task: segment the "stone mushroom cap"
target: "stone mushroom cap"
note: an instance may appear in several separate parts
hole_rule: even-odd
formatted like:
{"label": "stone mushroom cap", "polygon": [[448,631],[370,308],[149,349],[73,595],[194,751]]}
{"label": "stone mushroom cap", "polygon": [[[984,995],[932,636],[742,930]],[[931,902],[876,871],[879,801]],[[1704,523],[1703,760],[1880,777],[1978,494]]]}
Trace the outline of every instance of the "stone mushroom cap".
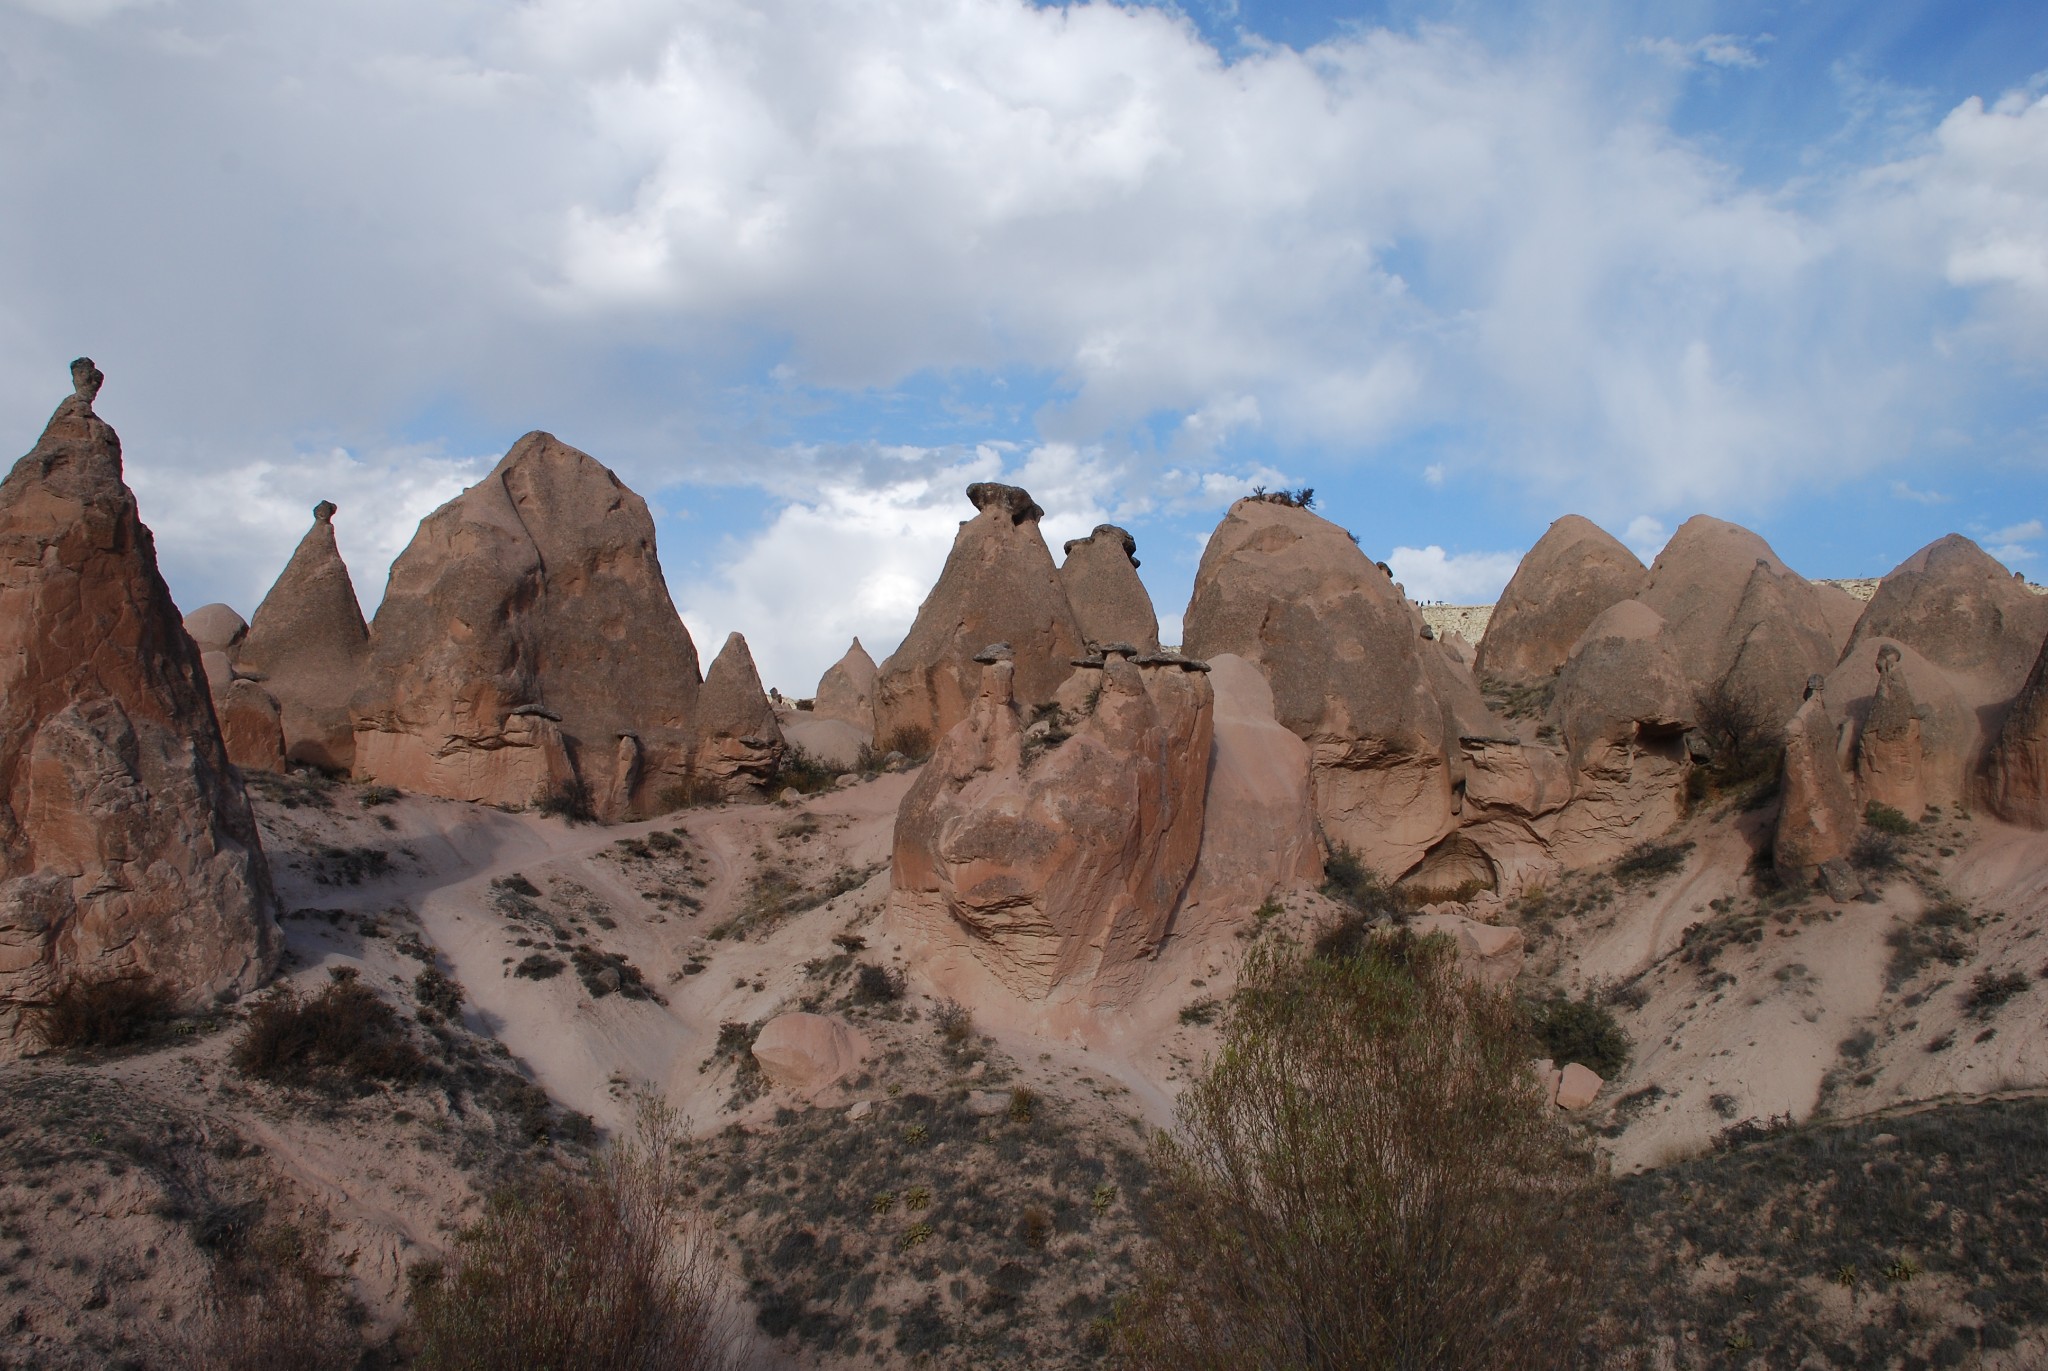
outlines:
{"label": "stone mushroom cap", "polygon": [[41,1003],[73,981],[149,976],[193,1010],[256,988],[274,968],[280,949],[269,870],[241,780],[229,763],[195,645],[157,568],[153,539],[123,478],[121,442],[91,407],[103,377],[87,358],[72,363],[74,392],[59,405],[36,445],[0,483],[0,908],[7,954],[0,961],[0,1036],[16,1031],[21,1008]]}
{"label": "stone mushroom cap", "polygon": [[347,708],[369,656],[369,633],[332,528],[336,505],[322,500],[313,510],[315,520],[256,613],[234,660],[239,669],[262,680],[280,709],[287,758],[346,771],[353,764],[354,738]]}
{"label": "stone mushroom cap", "polygon": [[1136,543],[1131,534],[1116,525],[1101,524],[1088,537],[1066,541],[1059,577],[1085,640],[1091,643],[1128,642],[1152,652],[1159,650],[1157,615],[1146,589],[1137,574]]}
{"label": "stone mushroom cap", "polygon": [[1649,574],[1637,557],[1611,535],[1580,515],[1567,515],[1554,522],[1522,560],[1495,607],[1477,650],[1474,673],[1517,683],[1550,678],[1563,664],[1576,641],[1594,619],[1614,604],[1634,598],[1643,588]]}
{"label": "stone mushroom cap", "polygon": [[876,690],[877,745],[888,745],[906,729],[924,730],[933,743],[965,716],[980,687],[980,669],[972,658],[994,640],[1012,644],[1016,654],[1016,689],[1019,700],[1032,709],[1049,701],[1070,672],[1067,663],[1081,652],[1083,637],[1038,526],[1039,508],[1019,487],[980,482],[967,490],[979,513],[961,526],[942,573],[900,646],[879,668]]}

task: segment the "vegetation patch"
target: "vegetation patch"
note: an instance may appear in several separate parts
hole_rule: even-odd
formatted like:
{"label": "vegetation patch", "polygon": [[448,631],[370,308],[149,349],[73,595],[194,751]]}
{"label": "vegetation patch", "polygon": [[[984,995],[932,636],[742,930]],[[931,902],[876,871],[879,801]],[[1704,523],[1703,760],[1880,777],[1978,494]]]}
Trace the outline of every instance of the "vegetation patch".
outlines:
{"label": "vegetation patch", "polygon": [[175,1004],[166,988],[147,976],[70,981],[47,1003],[25,1011],[29,1027],[51,1049],[110,1049],[147,1039],[170,1018]]}
{"label": "vegetation patch", "polygon": [[363,1090],[372,1082],[405,1082],[419,1079],[427,1064],[394,1011],[349,969],[336,969],[329,984],[312,997],[302,997],[291,985],[281,986],[256,1004],[232,1053],[233,1064],[246,1075],[275,1083],[320,1085],[329,1088]]}
{"label": "vegetation patch", "polygon": [[1525,1005],[1524,1012],[1529,1033],[1541,1046],[1544,1054],[1560,1066],[1573,1062],[1584,1065],[1606,1079],[1614,1079],[1625,1067],[1633,1050],[1629,1039],[1610,1009],[1590,993],[1576,1000],[1558,996]]}

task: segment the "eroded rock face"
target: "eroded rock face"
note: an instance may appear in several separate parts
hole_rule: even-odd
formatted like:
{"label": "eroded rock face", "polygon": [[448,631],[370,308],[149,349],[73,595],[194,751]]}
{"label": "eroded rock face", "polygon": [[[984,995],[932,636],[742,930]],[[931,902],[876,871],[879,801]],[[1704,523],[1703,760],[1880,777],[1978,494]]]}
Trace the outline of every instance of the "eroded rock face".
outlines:
{"label": "eroded rock face", "polygon": [[2048,828],[2048,646],[2044,646],[2010,711],[2006,715],[1997,742],[1990,755],[1984,787],[1986,805],[2003,820],[2035,829]]}
{"label": "eroded rock face", "polygon": [[1083,637],[1038,526],[1043,512],[1019,487],[977,482],[967,492],[978,513],[962,525],[940,577],[900,647],[879,667],[876,691],[876,746],[903,746],[906,730],[923,730],[929,744],[944,736],[967,715],[979,689],[980,669],[972,659],[991,643],[1008,643],[1015,654],[1015,693],[1027,710],[1046,703],[1071,672],[1070,661],[1081,652]]}
{"label": "eroded rock face", "polygon": [[1845,756],[1864,800],[1892,806],[1916,819],[1926,805],[1967,806],[1988,744],[1979,711],[1968,706],[1955,688],[1955,678],[1897,640],[1868,636],[1855,643],[1826,681],[1829,714],[1847,729]]}
{"label": "eroded rock face", "polygon": [[[595,459],[543,432],[524,436],[485,479],[429,516],[396,564],[371,631],[370,658],[349,709],[356,733],[356,776],[443,797],[517,806],[578,781],[596,804],[609,796],[623,808],[606,819],[653,811],[663,791],[686,778],[697,733],[698,664],[695,647],[673,606],[657,560],[653,525],[644,502]],[[639,775],[627,794],[613,782],[624,734],[637,738]]]}
{"label": "eroded rock face", "polygon": [[1616,603],[1636,597],[1649,574],[1633,553],[1602,529],[1578,515],[1568,515],[1554,522],[1524,558],[1498,601],[1478,648],[1475,670],[1479,675],[1522,685],[1549,678],[1562,667],[1573,646],[1597,616]]}
{"label": "eroded rock face", "polygon": [[1746,702],[1762,719],[1773,721],[1788,718],[1799,705],[1807,677],[1832,670],[1838,654],[1825,596],[1781,561],[1762,538],[1745,528],[1701,515],[1683,524],[1656,560],[1639,599],[1665,619],[1665,633],[1696,697],[1702,700],[1719,690]]}
{"label": "eroded rock face", "polygon": [[87,359],[73,364],[74,394],[59,406],[37,445],[0,484],[0,1033],[13,1034],[22,1008],[44,1002],[70,982],[152,977],[190,1008],[251,991],[274,969],[280,946],[269,874],[242,784],[228,764],[199,657],[157,568],[153,541],[123,480],[119,439],[91,408],[102,377]]}
{"label": "eroded rock face", "polygon": [[767,799],[785,752],[784,739],[743,635],[731,633],[707,674],[698,700],[700,731],[695,770],[701,782],[714,786],[724,799]]}
{"label": "eroded rock face", "polygon": [[875,727],[875,710],[874,699],[877,675],[876,664],[856,637],[843,657],[825,672],[818,685],[812,712],[819,719],[839,721],[851,725],[865,733],[872,739]]}
{"label": "eroded rock face", "polygon": [[1159,649],[1157,616],[1149,595],[1138,576],[1135,538],[1119,526],[1102,524],[1085,538],[1068,541],[1064,546],[1065,559],[1059,569],[1059,578],[1085,641],[1098,645],[1128,643],[1148,653]]}
{"label": "eroded rock face", "polygon": [[1878,681],[1857,742],[1855,770],[1867,802],[1894,807],[1907,816],[1918,818],[1926,805],[1926,793],[1922,723],[1910,689],[1898,666],[1902,655],[1898,648],[1889,644],[1879,648],[1876,658]]}
{"label": "eroded rock face", "polygon": [[282,773],[287,769],[282,713],[276,700],[255,681],[239,679],[214,692],[214,705],[228,759],[244,773],[256,771]]}
{"label": "eroded rock face", "polygon": [[314,522],[257,611],[233,659],[237,673],[257,679],[279,706],[287,756],[292,760],[346,772],[354,762],[354,735],[348,708],[369,655],[369,632],[335,540],[332,521],[337,506],[323,500],[314,509]]}
{"label": "eroded rock face", "polygon": [[1809,684],[1807,697],[1786,727],[1779,814],[1774,843],[1774,864],[1782,876],[1802,882],[1814,879],[1819,868],[1847,857],[1860,821],[1852,790],[1839,762],[1836,726],[1827,708],[1822,679],[1816,676]]}
{"label": "eroded rock face", "polygon": [[2048,598],[2031,594],[2004,567],[1967,538],[1953,533],[1915,552],[1882,580],[1857,625],[1853,643],[1880,637],[1901,642],[1944,671],[1976,679],[1982,685],[1966,693],[1987,703],[2011,700],[2026,680],[2048,634]]}
{"label": "eroded rock face", "polygon": [[1444,705],[1434,690],[1416,615],[1386,572],[1367,559],[1343,530],[1305,509],[1252,498],[1236,502],[1212,536],[1203,555],[1185,622],[1186,651],[1198,659],[1232,653],[1258,665],[1272,686],[1277,719],[1311,747],[1317,813],[1329,842],[1350,847],[1382,875],[1399,876],[1452,827],[1451,780]]}
{"label": "eroded rock face", "polygon": [[1131,993],[1138,963],[1155,951],[1194,869],[1202,834],[1213,719],[1212,693],[1206,674],[1179,664],[1140,665],[1120,656],[1081,670],[1101,676],[1093,708],[1063,741],[1041,734],[1029,739],[1014,690],[1015,665],[1005,654],[986,663],[983,684],[968,716],[944,737],[899,810],[893,852],[891,919],[927,940],[965,941],[974,955],[1018,994],[1043,999],[1064,983],[1078,985],[1097,1001]]}

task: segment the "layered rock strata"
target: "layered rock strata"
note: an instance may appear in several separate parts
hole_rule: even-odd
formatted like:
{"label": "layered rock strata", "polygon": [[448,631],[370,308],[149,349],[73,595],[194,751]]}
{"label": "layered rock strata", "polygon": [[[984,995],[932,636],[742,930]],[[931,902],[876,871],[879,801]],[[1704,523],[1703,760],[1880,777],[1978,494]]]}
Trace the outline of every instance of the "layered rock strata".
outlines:
{"label": "layered rock strata", "polygon": [[200,658],[158,571],[153,541],[124,482],[119,439],[92,409],[102,378],[88,359],[73,363],[74,394],[59,406],[38,443],[0,484],[0,1032],[16,1032],[22,1010],[48,1001],[74,982],[150,979],[191,1009],[251,991],[274,969],[280,946],[269,873],[246,796],[223,747]]}

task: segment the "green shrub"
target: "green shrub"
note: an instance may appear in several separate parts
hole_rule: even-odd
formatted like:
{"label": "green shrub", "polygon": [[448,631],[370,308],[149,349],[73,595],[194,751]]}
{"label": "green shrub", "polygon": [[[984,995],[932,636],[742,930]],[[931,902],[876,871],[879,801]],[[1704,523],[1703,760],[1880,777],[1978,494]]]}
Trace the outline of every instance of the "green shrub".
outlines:
{"label": "green shrub", "polygon": [[1582,1064],[1608,1080],[1618,1075],[1631,1056],[1631,1043],[1610,1010],[1589,993],[1577,1001],[1560,996],[1531,1004],[1526,1009],[1528,1029],[1547,1055],[1560,1065],[1570,1062]]}
{"label": "green shrub", "polygon": [[1614,865],[1612,873],[1617,882],[1625,885],[1654,880],[1681,870],[1695,844],[1689,842],[1669,844],[1647,842],[1638,844]]}
{"label": "green shrub", "polygon": [[28,1024],[46,1046],[58,1049],[108,1049],[145,1038],[172,1013],[174,1001],[168,990],[151,978],[140,976],[69,981],[48,1003],[30,1008],[25,1014]]}
{"label": "green shrub", "polygon": [[566,967],[567,963],[560,959],[543,953],[533,953],[524,958],[514,969],[513,974],[517,977],[536,980],[550,979],[560,974]]}
{"label": "green shrub", "polygon": [[915,724],[907,724],[898,728],[876,745],[881,754],[897,753],[912,763],[922,762],[930,756],[934,745],[933,737],[929,728]]}
{"label": "green shrub", "polygon": [[234,1066],[245,1074],[275,1083],[360,1084],[374,1080],[402,1082],[418,1079],[427,1064],[394,1011],[351,972],[335,976],[317,995],[305,1000],[290,986],[282,986],[257,1004],[230,1056]]}
{"label": "green shrub", "polygon": [[1903,813],[1895,808],[1872,801],[1866,807],[1862,820],[1869,828],[1894,837],[1902,837],[1913,833],[1915,825]]}
{"label": "green shrub", "polygon": [[902,978],[878,965],[863,962],[859,964],[856,974],[853,995],[854,1002],[876,1004],[894,1002],[901,999],[904,991]]}
{"label": "green shrub", "polygon": [[784,756],[778,776],[779,784],[807,795],[819,793],[833,788],[845,769],[833,766],[799,747],[791,746]]}
{"label": "green shrub", "polygon": [[2001,973],[1986,969],[1977,974],[1964,998],[1965,1007],[1976,1017],[1986,1018],[2007,1002],[2028,989],[2029,979],[2023,972],[2015,971]]}
{"label": "green shrub", "polygon": [[464,996],[460,985],[430,964],[414,978],[414,996],[422,1008],[449,1020],[457,1019]]}

